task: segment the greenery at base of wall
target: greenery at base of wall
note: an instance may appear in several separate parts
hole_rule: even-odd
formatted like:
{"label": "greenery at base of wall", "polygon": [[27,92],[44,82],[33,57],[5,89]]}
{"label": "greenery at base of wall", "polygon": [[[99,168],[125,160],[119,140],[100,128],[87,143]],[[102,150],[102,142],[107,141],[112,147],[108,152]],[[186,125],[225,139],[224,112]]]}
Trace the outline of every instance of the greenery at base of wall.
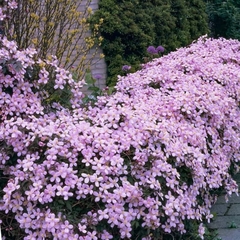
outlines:
{"label": "greenery at base of wall", "polygon": [[208,21],[205,4],[203,0],[116,0],[99,0],[99,10],[96,11],[91,20],[92,28],[102,19],[104,20],[99,29],[101,35],[104,39],[102,43],[102,48],[105,55],[107,66],[107,73],[108,77],[106,82],[108,86],[115,86],[117,79],[117,75],[124,75],[122,68],[123,64],[132,66],[129,72],[134,72],[140,68],[140,64],[144,62],[145,58],[149,56],[146,50],[148,46],[152,45],[156,47],[162,45],[165,49],[165,54],[176,49],[189,44],[200,36],[208,33]]}

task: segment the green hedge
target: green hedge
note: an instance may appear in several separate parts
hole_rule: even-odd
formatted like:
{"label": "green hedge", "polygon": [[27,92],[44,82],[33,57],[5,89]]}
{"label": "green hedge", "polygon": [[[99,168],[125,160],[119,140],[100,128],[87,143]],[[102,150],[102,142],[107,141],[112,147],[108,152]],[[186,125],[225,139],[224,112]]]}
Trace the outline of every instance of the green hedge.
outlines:
{"label": "green hedge", "polygon": [[207,12],[209,16],[209,20],[211,31],[211,35],[215,38],[219,37],[223,37],[228,39],[231,38],[240,40],[240,1],[238,0],[230,0],[226,1],[218,0],[206,0],[207,6]]}
{"label": "green hedge", "polygon": [[180,47],[187,45],[200,36],[208,33],[208,23],[205,4],[203,0],[176,0],[172,1],[168,0],[100,0],[99,5],[99,10],[96,11],[91,21],[92,25],[97,24],[102,17],[103,23],[100,28],[101,35],[104,39],[102,44],[102,48],[105,55],[108,71],[107,85],[114,86],[117,79],[117,75],[125,73],[120,69],[124,65],[132,65],[131,72],[137,71],[147,55],[146,49],[150,45],[156,46],[161,45],[165,48],[165,54]]}

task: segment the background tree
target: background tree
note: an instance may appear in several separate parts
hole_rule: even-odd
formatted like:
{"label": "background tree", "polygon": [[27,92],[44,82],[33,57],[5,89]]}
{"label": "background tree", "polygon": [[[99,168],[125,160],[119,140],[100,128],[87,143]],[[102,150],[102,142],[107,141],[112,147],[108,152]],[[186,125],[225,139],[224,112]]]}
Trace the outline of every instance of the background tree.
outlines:
{"label": "background tree", "polygon": [[211,35],[214,37],[222,37],[229,38],[240,39],[240,24],[239,26],[240,18],[240,2],[237,0],[228,0],[224,1],[218,0],[210,0],[206,1],[207,5],[207,9],[211,31]]}
{"label": "background tree", "polygon": [[168,0],[127,0],[123,1],[111,0],[100,0],[99,5],[99,10],[95,12],[92,18],[92,24],[99,22],[100,19],[103,19],[103,23],[99,29],[102,37],[104,38],[102,46],[108,68],[108,74],[107,85],[115,85],[118,74],[123,74],[120,69],[124,65],[132,65],[131,72],[136,71],[139,67],[147,53],[146,49],[150,45],[156,46],[163,45],[167,53],[180,47],[188,45],[195,39],[208,32],[208,27],[206,9],[205,4],[203,0],[176,0],[172,1]]}
{"label": "background tree", "polygon": [[[91,49],[92,57],[96,54],[97,48],[95,41],[98,25],[96,24],[91,34],[90,33],[88,20],[92,13],[92,9],[90,7],[91,0],[17,0],[18,8],[14,10],[12,17],[7,20],[5,27],[5,33],[9,39],[15,40],[20,48],[24,49],[30,46],[34,46],[38,51],[38,57],[44,59],[51,55],[56,55],[60,63],[65,69],[69,69],[74,66],[78,77],[82,76],[83,72],[87,69],[93,57],[87,60],[87,56]],[[97,41],[100,43],[101,39]]]}

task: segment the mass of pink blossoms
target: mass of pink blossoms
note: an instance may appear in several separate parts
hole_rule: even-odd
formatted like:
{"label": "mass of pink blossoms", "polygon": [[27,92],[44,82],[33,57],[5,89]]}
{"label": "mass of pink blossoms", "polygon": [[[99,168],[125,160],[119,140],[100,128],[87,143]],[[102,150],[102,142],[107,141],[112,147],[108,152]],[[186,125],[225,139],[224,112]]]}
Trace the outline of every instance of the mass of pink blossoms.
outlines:
{"label": "mass of pink blossoms", "polygon": [[[5,237],[14,239],[14,233],[25,239],[66,239],[70,240],[111,239],[157,239],[161,232],[186,232],[185,222],[196,220],[199,224],[199,234],[203,239],[204,231],[203,222],[212,218],[210,208],[216,199],[212,192],[221,187],[225,189],[228,196],[238,191],[238,186],[229,173],[229,169],[237,166],[239,160],[240,132],[240,42],[233,40],[201,38],[191,45],[144,65],[140,71],[119,78],[115,94],[99,97],[95,105],[86,107],[82,102],[83,95],[81,91],[84,81],[76,83],[72,78],[71,73],[59,67],[56,58],[48,61],[34,59],[35,49],[18,50],[16,44],[3,37],[0,44],[0,109],[1,113],[0,126],[0,213],[1,227]],[[70,107],[66,108],[58,102],[48,103],[49,95],[49,87],[62,92],[66,86],[71,89]]]}

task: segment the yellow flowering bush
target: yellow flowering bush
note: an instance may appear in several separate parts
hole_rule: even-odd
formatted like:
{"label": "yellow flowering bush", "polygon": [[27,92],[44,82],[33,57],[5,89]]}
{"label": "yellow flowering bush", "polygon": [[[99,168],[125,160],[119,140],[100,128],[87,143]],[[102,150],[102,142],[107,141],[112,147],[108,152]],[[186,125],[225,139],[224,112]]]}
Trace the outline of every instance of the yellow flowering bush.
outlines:
{"label": "yellow flowering bush", "polygon": [[[45,59],[50,55],[56,56],[61,66],[68,70],[74,67],[78,79],[82,76],[93,60],[94,57],[98,50],[99,44],[103,39],[98,39],[98,44],[96,44],[96,38],[101,21],[97,24],[95,29],[90,32],[88,20],[93,13],[93,11],[90,6],[91,4],[91,0],[24,0],[18,0],[18,8],[13,10],[13,14],[11,14],[11,18],[5,20],[5,35],[10,39],[15,40],[20,49],[24,49],[31,47],[38,49],[37,57]],[[91,57],[88,56],[91,49],[95,49],[91,53]]]}

